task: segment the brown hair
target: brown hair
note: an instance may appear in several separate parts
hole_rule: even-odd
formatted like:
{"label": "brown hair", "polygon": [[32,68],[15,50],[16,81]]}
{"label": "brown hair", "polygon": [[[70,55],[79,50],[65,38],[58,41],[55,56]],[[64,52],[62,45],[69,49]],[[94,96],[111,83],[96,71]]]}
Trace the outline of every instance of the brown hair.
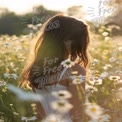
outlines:
{"label": "brown hair", "polygon": [[[34,78],[38,78],[36,77],[45,75],[43,73],[44,58],[49,57],[53,59],[53,58],[57,58],[59,59],[56,63],[51,65],[51,67],[58,66],[64,59],[65,52],[65,48],[64,41],[70,40],[72,41],[71,46],[71,55],[70,57],[72,61],[75,61],[78,57],[79,59],[79,64],[80,64],[86,68],[86,66],[87,68],[89,63],[88,52],[89,36],[88,29],[87,25],[83,22],[72,17],[70,17],[62,15],[56,15],[48,20],[42,27],[42,32],[39,38],[36,43],[34,53],[34,57],[32,61],[30,63],[24,70],[22,74],[22,80],[20,85],[22,86],[28,82],[28,81],[34,86],[38,85],[34,83],[33,82]],[[39,74],[34,77],[30,77],[32,76],[32,73],[31,72],[34,66],[38,66],[39,68]]]}

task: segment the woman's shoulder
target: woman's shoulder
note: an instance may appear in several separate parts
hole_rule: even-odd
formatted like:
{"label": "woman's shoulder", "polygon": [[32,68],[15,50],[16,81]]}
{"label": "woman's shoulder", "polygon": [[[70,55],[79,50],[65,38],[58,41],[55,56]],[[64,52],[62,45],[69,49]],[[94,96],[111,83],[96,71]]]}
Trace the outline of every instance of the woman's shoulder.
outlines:
{"label": "woman's shoulder", "polygon": [[78,75],[84,75],[82,76],[86,75],[86,69],[82,66],[79,64],[74,64],[76,65],[72,66],[71,70],[72,68],[72,71],[77,71],[78,73]]}

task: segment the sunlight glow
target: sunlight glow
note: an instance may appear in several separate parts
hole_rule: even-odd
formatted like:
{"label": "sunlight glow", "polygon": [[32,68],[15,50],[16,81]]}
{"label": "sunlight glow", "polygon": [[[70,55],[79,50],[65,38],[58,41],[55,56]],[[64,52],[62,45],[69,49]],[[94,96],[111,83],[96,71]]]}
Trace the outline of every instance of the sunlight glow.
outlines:
{"label": "sunlight glow", "polygon": [[24,0],[26,1],[20,0],[0,0],[0,7],[4,8],[5,7],[12,11],[17,12],[15,13],[21,14],[29,11],[33,11],[32,7],[34,6],[43,5],[48,9],[57,10],[64,11],[68,8],[75,5],[81,5],[86,8],[93,6],[91,7],[95,8],[95,6],[96,6],[98,2],[97,1],[99,0],[94,0],[92,3],[91,0],[71,0],[73,1],[69,0],[59,0],[61,1],[57,0]]}

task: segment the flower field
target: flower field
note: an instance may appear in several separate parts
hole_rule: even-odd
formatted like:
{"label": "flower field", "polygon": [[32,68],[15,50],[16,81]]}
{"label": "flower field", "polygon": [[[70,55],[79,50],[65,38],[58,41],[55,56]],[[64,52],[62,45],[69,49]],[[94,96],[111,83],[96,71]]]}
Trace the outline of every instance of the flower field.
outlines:
{"label": "flower field", "polygon": [[[122,122],[122,115],[121,117],[122,110],[122,94],[121,96],[122,90],[122,44],[120,40],[114,41],[104,29],[102,30],[100,29],[99,35],[94,35],[94,37],[91,36],[90,54],[91,56],[91,64],[89,72],[89,79],[86,83],[86,103],[84,104],[85,108],[84,112],[85,112],[87,116],[85,120],[87,122]],[[31,59],[28,56],[32,47],[34,40],[33,40],[37,35],[31,34],[29,35],[22,35],[18,37],[14,35],[13,36],[3,35],[0,36],[0,45],[1,49],[0,54],[0,122],[26,122],[33,121],[38,122],[35,117],[37,113],[36,112],[35,104],[33,99],[28,100],[25,98],[26,92],[28,93],[27,98],[29,99],[29,89],[23,89],[18,88],[21,73],[26,63],[24,63]],[[19,91],[18,94],[13,93],[11,89],[14,89],[14,86]],[[52,122],[57,122],[56,120]],[[10,85],[15,85],[13,86]]]}

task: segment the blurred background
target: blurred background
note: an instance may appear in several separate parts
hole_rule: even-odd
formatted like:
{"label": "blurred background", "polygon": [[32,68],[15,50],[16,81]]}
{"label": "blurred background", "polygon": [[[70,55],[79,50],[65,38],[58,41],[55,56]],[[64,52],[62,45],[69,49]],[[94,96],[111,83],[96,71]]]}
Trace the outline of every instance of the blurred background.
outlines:
{"label": "blurred background", "polygon": [[17,0],[9,1],[11,0],[0,0],[0,34],[17,35],[27,34],[33,31],[31,29],[35,30],[35,31],[39,29],[33,26],[34,25],[43,24],[48,18],[54,15],[62,12],[70,16],[74,16],[82,20],[83,20],[87,21],[93,28],[95,32],[100,25],[104,25],[109,28],[112,29],[112,35],[121,35],[122,31],[122,23],[121,25],[122,18],[121,14],[122,8],[121,6],[122,2],[121,0],[94,0],[92,3],[91,0],[84,0],[86,1],[80,0],[72,0],[72,3],[70,0],[64,1],[65,0],[60,1],[52,0],[51,1],[47,0],[31,0],[27,1]]}

